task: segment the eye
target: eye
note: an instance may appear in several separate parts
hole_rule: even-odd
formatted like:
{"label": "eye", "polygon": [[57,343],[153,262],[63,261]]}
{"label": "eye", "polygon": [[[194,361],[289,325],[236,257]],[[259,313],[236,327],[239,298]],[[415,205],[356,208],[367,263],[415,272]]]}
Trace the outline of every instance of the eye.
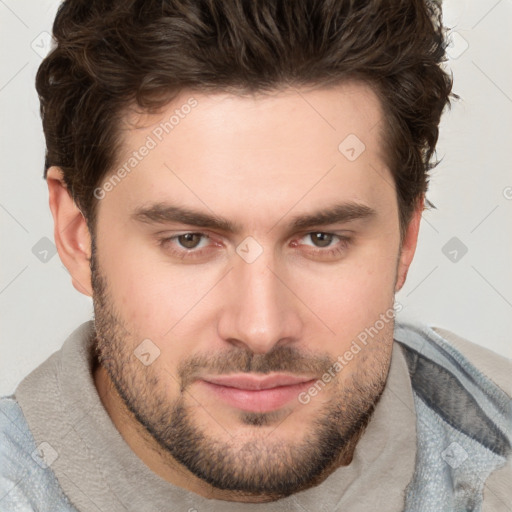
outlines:
{"label": "eye", "polygon": [[305,236],[310,238],[314,243],[316,247],[328,247],[336,236],[336,235],[330,233],[318,232],[312,232],[314,233],[309,233]]}
{"label": "eye", "polygon": [[[352,242],[352,238],[347,236],[338,235],[333,233],[321,232],[311,232],[302,237],[302,239],[308,239],[313,242],[313,245],[303,244],[307,247],[311,247],[311,249],[307,249],[305,252],[310,254],[316,258],[325,259],[332,259],[344,255]],[[295,247],[301,246],[295,241],[291,244]],[[333,244],[333,241],[337,241],[337,244]]]}
{"label": "eye", "polygon": [[[171,236],[158,239],[158,243],[163,249],[174,257],[182,260],[187,259],[203,258],[220,247],[222,247],[221,243],[213,241],[211,237],[205,233],[195,232],[187,232]],[[310,232],[295,240],[291,244],[291,246],[303,252],[306,256],[310,255],[320,259],[331,259],[343,255],[353,240],[349,237],[326,232]],[[314,245],[299,243],[298,240],[308,240]],[[306,247],[305,251],[302,247]]]}
{"label": "eye", "polygon": [[198,247],[198,243],[206,236],[200,233],[186,233],[181,235],[174,237],[180,245],[187,249],[195,249]]}
{"label": "eye", "polygon": [[[208,244],[211,240],[210,236],[203,233],[195,232],[188,232],[168,237],[158,239],[159,246],[176,258],[181,259],[191,259],[205,256],[205,252],[209,251]],[[211,244],[215,246],[219,244]]]}

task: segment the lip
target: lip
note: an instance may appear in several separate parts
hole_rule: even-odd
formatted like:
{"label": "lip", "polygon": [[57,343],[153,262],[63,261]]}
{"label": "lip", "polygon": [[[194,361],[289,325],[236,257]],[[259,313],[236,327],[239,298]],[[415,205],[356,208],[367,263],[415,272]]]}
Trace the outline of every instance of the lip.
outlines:
{"label": "lip", "polygon": [[274,374],[262,376],[243,374],[231,374],[227,375],[206,377],[203,380],[212,384],[246,390],[264,390],[284,386],[291,386],[311,381],[314,377],[308,376],[298,376],[283,374]]}
{"label": "lip", "polygon": [[270,412],[281,408],[292,400],[296,399],[301,392],[308,388],[315,379],[310,376],[295,376],[283,374],[275,374],[262,376],[242,374],[229,375],[205,377],[198,381],[210,392],[224,402],[238,409],[254,412]]}

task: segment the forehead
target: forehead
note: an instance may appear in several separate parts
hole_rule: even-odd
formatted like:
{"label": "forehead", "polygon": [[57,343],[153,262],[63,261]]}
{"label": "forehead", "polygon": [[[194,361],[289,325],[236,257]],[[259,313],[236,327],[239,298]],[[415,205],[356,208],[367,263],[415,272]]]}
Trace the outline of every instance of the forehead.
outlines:
{"label": "forehead", "polygon": [[241,221],[246,213],[248,222],[256,222],[258,217],[281,214],[297,205],[307,209],[308,205],[327,206],[326,202],[354,201],[368,204],[374,209],[394,196],[392,180],[384,164],[382,134],[383,122],[381,105],[375,93],[365,84],[352,82],[328,88],[291,88],[270,93],[240,96],[226,93],[208,94],[184,90],[158,114],[127,114],[121,133],[122,146],[114,173],[124,168],[123,178],[117,182],[100,208],[110,205],[124,210],[125,216],[149,202],[172,203],[235,216]]}
{"label": "forehead", "polygon": [[[220,92],[211,94],[190,90],[183,90],[158,114],[148,114],[136,109],[129,110],[124,117],[121,134],[125,149],[129,151],[146,134],[151,133],[157,141],[172,144],[172,138],[187,137],[193,129],[197,145],[217,138],[225,142],[231,141],[233,150],[239,148],[235,141],[259,143],[258,149],[272,148],[271,142],[287,143],[285,147],[299,146],[297,137],[306,138],[313,143],[319,138],[335,144],[343,135],[353,134],[364,140],[368,146],[377,141],[383,119],[380,101],[374,91],[368,84],[358,81],[349,81],[327,88],[318,87],[302,88],[291,87],[280,90],[239,95]],[[174,137],[166,137],[172,133]]]}

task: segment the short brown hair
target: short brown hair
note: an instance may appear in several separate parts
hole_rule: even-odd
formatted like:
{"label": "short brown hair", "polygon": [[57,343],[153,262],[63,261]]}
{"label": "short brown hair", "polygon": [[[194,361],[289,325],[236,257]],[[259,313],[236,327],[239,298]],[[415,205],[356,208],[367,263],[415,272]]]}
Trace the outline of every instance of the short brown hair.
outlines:
{"label": "short brown hair", "polygon": [[69,192],[94,231],[97,200],[92,192],[114,168],[119,143],[119,125],[127,106],[134,104],[149,112],[163,107],[184,88],[206,92],[226,91],[240,94],[270,91],[290,86],[331,85],[350,79],[362,80],[370,84],[380,99],[385,116],[384,139],[387,164],[395,180],[402,236],[418,200],[426,191],[438,134],[439,121],[451,93],[452,79],[440,66],[445,59],[445,35],[439,3],[431,0],[65,0],[59,8],[53,27],[56,46],[40,65],[36,80],[47,147],[44,178],[50,166],[61,166]]}

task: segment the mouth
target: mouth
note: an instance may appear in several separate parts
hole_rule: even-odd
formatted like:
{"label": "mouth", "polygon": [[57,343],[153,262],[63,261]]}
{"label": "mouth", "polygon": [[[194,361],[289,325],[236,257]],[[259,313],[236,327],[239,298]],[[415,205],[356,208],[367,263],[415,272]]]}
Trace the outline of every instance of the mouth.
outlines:
{"label": "mouth", "polygon": [[304,391],[316,380],[312,376],[295,376],[283,374],[275,374],[262,376],[243,374],[232,374],[220,376],[205,377],[197,381],[218,399],[231,406],[241,410],[253,412],[269,412],[277,410],[297,398],[300,393]]}

